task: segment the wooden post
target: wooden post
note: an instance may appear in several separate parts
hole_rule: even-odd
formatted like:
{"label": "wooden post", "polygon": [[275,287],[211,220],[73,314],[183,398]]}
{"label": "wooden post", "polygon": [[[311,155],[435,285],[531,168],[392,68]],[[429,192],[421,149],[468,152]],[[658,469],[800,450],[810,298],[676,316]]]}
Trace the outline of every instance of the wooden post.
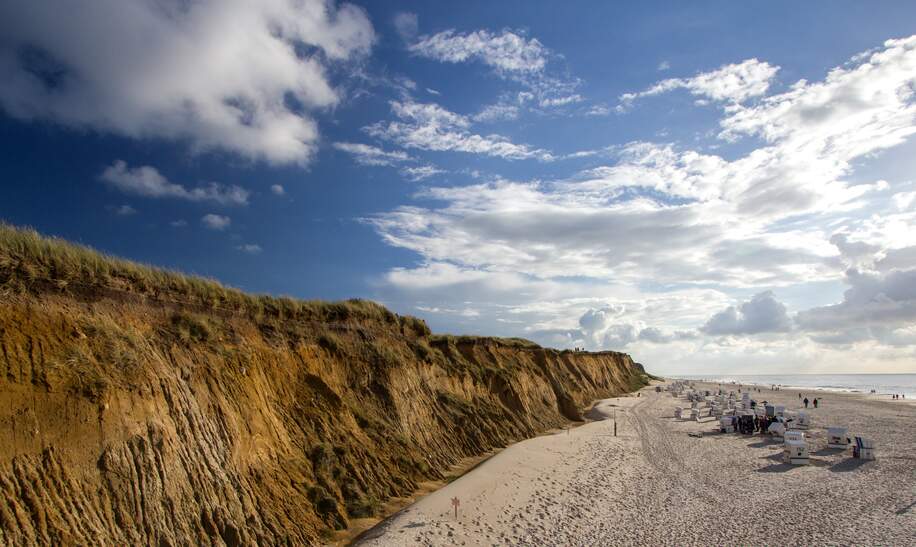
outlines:
{"label": "wooden post", "polygon": [[457,521],[458,517],[458,511],[460,503],[460,500],[456,497],[455,497],[451,499],[451,502],[454,508],[455,518]]}

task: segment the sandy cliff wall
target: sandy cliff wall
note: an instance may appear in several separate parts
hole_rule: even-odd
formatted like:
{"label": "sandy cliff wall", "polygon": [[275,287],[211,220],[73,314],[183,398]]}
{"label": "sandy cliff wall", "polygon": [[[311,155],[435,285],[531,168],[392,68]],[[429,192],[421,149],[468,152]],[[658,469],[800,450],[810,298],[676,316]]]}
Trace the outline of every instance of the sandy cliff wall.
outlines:
{"label": "sandy cliff wall", "polygon": [[[453,462],[580,418],[579,411],[593,399],[639,387],[644,377],[626,354],[556,352],[514,340],[430,336],[424,324],[369,304],[325,306],[321,320],[288,319],[280,313],[259,315],[213,312],[110,291],[86,293],[36,283],[25,289],[0,291],[0,545],[39,544],[260,545],[319,543],[324,529],[344,527],[350,518],[373,514],[382,500],[411,493],[420,481],[436,477]],[[0,259],[0,288],[5,280]]]}

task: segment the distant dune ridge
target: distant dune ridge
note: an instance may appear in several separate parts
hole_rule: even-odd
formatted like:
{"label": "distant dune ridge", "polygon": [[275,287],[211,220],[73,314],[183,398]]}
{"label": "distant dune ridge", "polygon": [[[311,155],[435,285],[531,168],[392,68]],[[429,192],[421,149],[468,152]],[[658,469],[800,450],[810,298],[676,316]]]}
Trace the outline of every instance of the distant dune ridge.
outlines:
{"label": "distant dune ridge", "polygon": [[649,380],[643,369],[622,352],[580,353],[547,349],[525,340],[432,335],[423,320],[394,314],[376,303],[356,300],[328,303],[248,295],[211,281],[138,265],[26,230],[0,225],[0,544],[225,544],[229,545],[316,544],[332,529],[346,527],[353,518],[376,514],[386,498],[410,495],[422,480],[441,478],[450,464],[581,418],[581,411],[593,400],[640,388]]}

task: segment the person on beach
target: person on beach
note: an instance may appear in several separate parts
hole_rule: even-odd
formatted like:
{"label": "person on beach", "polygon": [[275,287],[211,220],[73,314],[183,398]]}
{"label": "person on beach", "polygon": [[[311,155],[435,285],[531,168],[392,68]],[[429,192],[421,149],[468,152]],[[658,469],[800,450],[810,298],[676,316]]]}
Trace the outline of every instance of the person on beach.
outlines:
{"label": "person on beach", "polygon": [[818,400],[816,397],[813,402],[813,404],[814,408],[818,408]]}
{"label": "person on beach", "polygon": [[808,408],[809,402],[808,398],[806,396],[803,401],[805,408]]}

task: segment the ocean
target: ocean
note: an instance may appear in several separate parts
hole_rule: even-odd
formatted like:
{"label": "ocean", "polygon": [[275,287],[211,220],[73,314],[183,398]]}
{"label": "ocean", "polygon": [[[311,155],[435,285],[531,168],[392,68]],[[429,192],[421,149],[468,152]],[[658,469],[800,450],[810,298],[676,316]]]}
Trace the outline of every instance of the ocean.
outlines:
{"label": "ocean", "polygon": [[676,375],[671,378],[702,380],[718,383],[733,383],[763,386],[779,385],[786,389],[804,389],[869,393],[874,390],[879,394],[904,394],[907,399],[916,399],[916,374],[801,374],[761,375],[710,374],[706,375]]}

